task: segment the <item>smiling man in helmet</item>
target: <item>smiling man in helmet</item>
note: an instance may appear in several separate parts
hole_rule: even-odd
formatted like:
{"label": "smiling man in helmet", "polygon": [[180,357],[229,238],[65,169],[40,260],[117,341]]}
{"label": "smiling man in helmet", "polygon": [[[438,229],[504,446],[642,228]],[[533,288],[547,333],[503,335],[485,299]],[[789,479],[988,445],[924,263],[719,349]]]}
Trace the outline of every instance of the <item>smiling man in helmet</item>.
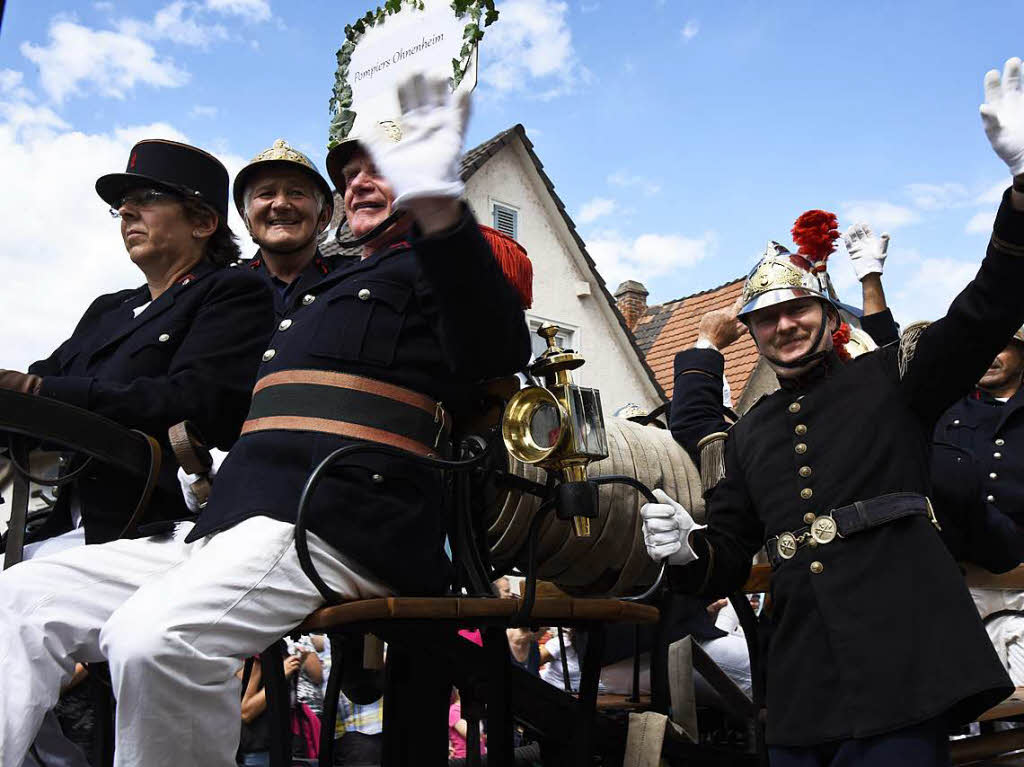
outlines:
{"label": "smiling man in helmet", "polygon": [[331,188],[310,159],[279,138],[272,146],[255,156],[235,177],[233,187],[235,205],[259,251],[248,263],[248,267],[265,276],[274,290],[276,310],[280,318],[286,313],[291,298],[318,281],[332,270],[335,260],[321,256],[317,240],[330,223],[334,210],[334,200]]}
{"label": "smiling man in helmet", "polygon": [[718,598],[739,589],[748,575],[753,555],[763,544],[773,568],[772,634],[767,659],[767,739],[772,767],[842,765],[949,765],[948,727],[974,718],[1014,689],[986,637],[958,567],[938,534],[929,502],[929,444],[936,419],[973,386],[1024,319],[1018,288],[1024,277],[1024,95],[1020,88],[1020,60],[1009,60],[1002,83],[995,72],[986,76],[985,128],[995,149],[1011,168],[1015,185],[1004,194],[987,254],[976,277],[953,302],[946,316],[921,332],[914,350],[897,343],[843,362],[833,347],[836,311],[812,279],[811,268],[770,249],[746,279],[739,318],[747,324],[761,354],[778,375],[781,388],[752,407],[733,428],[724,453],[725,474],[707,503],[707,527],[696,526],[687,511],[659,490],[659,503],[643,506],[645,541],[652,558],[668,560],[671,583],[679,590]]}

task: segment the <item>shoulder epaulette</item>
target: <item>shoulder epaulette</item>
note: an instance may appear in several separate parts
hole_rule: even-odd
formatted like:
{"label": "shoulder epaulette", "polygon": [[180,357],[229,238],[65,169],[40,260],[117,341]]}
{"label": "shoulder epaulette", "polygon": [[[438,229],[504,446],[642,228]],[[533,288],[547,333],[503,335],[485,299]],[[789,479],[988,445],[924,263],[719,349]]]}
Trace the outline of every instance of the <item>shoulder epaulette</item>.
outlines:
{"label": "shoulder epaulette", "polygon": [[900,379],[904,378],[910,363],[915,353],[918,342],[923,332],[931,323],[928,321],[921,321],[909,324],[900,336],[897,357],[897,361]]}
{"label": "shoulder epaulette", "polygon": [[726,441],[728,437],[728,431],[709,433],[697,443],[697,449],[699,456],[699,472],[704,495],[716,486],[725,475],[724,453]]}

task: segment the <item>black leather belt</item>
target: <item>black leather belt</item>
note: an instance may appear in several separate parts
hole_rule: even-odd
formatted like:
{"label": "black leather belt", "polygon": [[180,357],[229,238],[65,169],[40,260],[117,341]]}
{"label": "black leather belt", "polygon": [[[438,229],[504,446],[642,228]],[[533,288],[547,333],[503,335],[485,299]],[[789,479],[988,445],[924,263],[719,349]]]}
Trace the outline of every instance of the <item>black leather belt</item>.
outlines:
{"label": "black leather belt", "polygon": [[422,394],[390,383],[349,374],[315,370],[286,370],[267,375],[256,383],[249,412],[242,429],[242,435],[267,430],[310,431],[391,445],[419,455],[434,457],[446,453],[451,426],[450,419],[441,404]]}
{"label": "black leather belt", "polygon": [[786,561],[794,557],[798,548],[804,545],[827,545],[837,539],[844,539],[864,530],[880,526],[901,518],[917,515],[925,515],[936,527],[940,529],[928,497],[916,493],[898,492],[879,496],[831,510],[826,514],[817,517],[807,526],[791,532],[785,532],[766,540],[765,549],[772,568],[776,569]]}

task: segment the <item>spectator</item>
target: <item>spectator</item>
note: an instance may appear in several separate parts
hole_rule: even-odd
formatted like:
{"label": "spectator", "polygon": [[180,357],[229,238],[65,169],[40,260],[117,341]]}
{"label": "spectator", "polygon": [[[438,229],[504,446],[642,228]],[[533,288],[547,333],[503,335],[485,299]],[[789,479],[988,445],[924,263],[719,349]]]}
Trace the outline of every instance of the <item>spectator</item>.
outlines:
{"label": "spectator", "polygon": [[[383,741],[382,731],[383,713],[383,697],[378,698],[375,702],[367,704],[358,704],[350,701],[343,692],[339,694],[338,712],[335,727],[334,764],[349,767],[377,767],[381,764]],[[328,678],[330,673],[330,638],[323,638],[325,659],[324,666],[325,670],[324,679]]]}
{"label": "spectator", "polygon": [[[452,700],[449,711],[449,759],[465,759],[467,755],[467,722],[462,716],[460,695],[457,688],[452,688]],[[480,740],[480,754],[486,754],[486,735],[481,731]]]}

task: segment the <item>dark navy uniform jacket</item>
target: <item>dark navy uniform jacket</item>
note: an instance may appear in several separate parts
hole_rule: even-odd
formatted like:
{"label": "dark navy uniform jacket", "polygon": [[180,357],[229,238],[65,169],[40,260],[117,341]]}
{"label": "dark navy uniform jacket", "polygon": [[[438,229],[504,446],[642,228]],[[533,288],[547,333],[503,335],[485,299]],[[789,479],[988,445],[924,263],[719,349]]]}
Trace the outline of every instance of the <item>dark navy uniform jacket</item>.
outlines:
{"label": "dark navy uniform jacket", "polygon": [[952,406],[935,427],[933,455],[933,500],[951,547],[959,558],[974,561],[992,572],[1006,572],[1024,561],[1024,388],[1004,403],[978,389]]}
{"label": "dark navy uniform jacket", "polygon": [[[165,447],[160,480],[144,522],[188,517],[176,478],[177,466],[167,440],[167,428],[185,419],[196,425],[207,444],[228,449],[236,439],[244,419],[259,359],[274,324],[270,291],[262,278],[245,270],[219,268],[204,260],[135,317],[133,310],[151,301],[148,286],[101,296],[92,303],[69,338],[50,357],[30,365],[29,372],[43,377],[40,395],[76,405],[153,436]],[[75,482],[81,505],[87,543],[113,541],[124,527],[138,499],[142,485],[97,465]],[[41,533],[44,538],[70,528],[70,492],[64,491]]]}
{"label": "dark navy uniform jacket", "polygon": [[[470,394],[475,382],[520,371],[530,358],[529,336],[517,295],[502,274],[472,215],[466,210],[455,228],[441,236],[401,242],[352,264],[343,264],[291,300],[289,309],[269,343],[258,378],[281,370],[306,369],[344,372],[392,383],[420,392],[455,410]],[[448,582],[448,561],[443,551],[444,513],[439,474],[402,459],[369,454],[334,471],[319,487],[312,509],[311,529],[336,548],[349,563],[405,594],[441,593]],[[293,523],[303,485],[311,472],[330,452],[355,441],[326,433],[276,430],[247,433],[240,438],[219,470],[211,498],[190,535],[190,541],[259,514]]]}
{"label": "dark navy uniform jacket", "polygon": [[[822,515],[837,507],[895,492],[929,493],[930,445],[936,421],[959,398],[965,396],[1024,319],[1018,288],[1024,278],[1024,214],[1012,209],[1007,194],[997,216],[994,234],[977,276],[953,302],[946,316],[924,330],[902,375],[898,345],[890,345],[842,364],[835,355],[751,408],[732,429],[725,450],[725,473],[706,506],[708,528],[691,536],[699,559],[688,566],[668,568],[675,587],[716,597],[739,589],[750,572],[752,555],[771,537],[806,527],[807,514]],[[772,627],[767,664],[767,739],[772,744],[802,746],[888,732],[949,713],[951,722],[967,721],[1009,694],[1013,687],[993,649],[955,562],[929,519],[922,515],[905,518],[815,547],[804,545],[774,572]]]}
{"label": "dark navy uniform jacket", "polygon": [[239,262],[240,267],[249,269],[265,278],[272,291],[276,316],[279,320],[285,317],[288,312],[295,295],[304,293],[306,289],[317,282],[332,271],[340,263],[347,263],[350,259],[341,255],[330,258],[324,258],[318,249],[313,258],[301,273],[290,283],[286,283],[271,274],[262,255],[258,253],[251,260]]}

